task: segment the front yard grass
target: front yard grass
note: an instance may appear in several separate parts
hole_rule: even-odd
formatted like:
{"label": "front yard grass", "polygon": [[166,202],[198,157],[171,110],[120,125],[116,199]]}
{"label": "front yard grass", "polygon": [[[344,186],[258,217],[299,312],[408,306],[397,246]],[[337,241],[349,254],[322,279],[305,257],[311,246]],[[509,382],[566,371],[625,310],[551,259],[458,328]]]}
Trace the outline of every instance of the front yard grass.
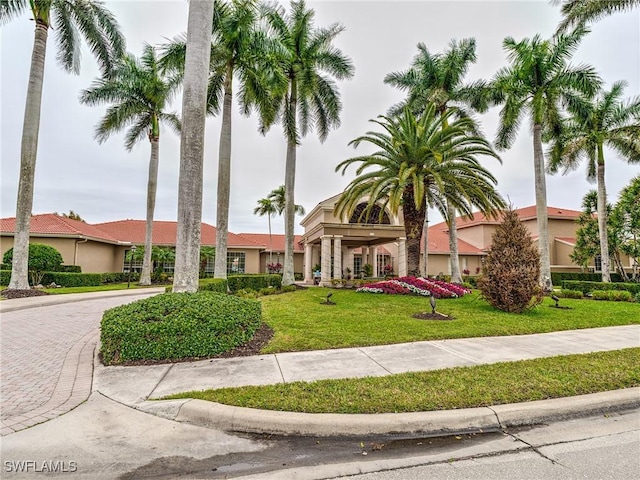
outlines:
{"label": "front yard grass", "polygon": [[563,397],[640,386],[640,347],[615,351],[553,357],[470,367],[460,367],[435,371],[402,374],[383,377],[337,380],[323,380],[310,383],[302,382],[256,387],[229,388],[179,394],[166,398],[195,398],[237,406],[271,410],[316,413],[343,413],[356,414],[393,413],[468,408]]}
{"label": "front yard grass", "polygon": [[44,288],[43,290],[49,294],[56,294],[86,293],[117,290],[140,289],[158,287],[164,287],[164,285],[141,286],[137,284],[131,283],[130,287],[127,287],[127,283],[112,283],[103,285],[95,286],[69,287],[53,288]]}
{"label": "front yard grass", "polygon": [[[262,349],[262,353],[271,353],[377,345],[440,339],[517,335],[640,323],[640,304],[625,302],[601,302],[590,300],[561,299],[560,304],[571,308],[566,310],[549,307],[555,303],[547,297],[539,307],[522,314],[512,314],[496,310],[480,298],[477,291],[461,298],[437,300],[437,311],[453,317],[451,321],[420,320],[412,318],[413,314],[430,310],[428,298],[422,297],[359,293],[352,290],[309,288],[294,292],[262,298],[264,321],[275,330],[275,334],[271,341]],[[321,305],[330,291],[335,305]]]}

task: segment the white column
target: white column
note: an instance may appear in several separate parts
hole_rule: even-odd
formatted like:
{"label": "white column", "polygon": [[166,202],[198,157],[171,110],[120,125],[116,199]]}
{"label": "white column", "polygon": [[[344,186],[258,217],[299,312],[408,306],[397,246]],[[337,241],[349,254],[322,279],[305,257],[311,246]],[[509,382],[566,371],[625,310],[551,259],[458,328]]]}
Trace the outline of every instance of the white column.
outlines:
{"label": "white column", "polygon": [[312,259],[312,255],[313,247],[311,243],[305,244],[304,265],[304,279],[305,283],[311,285],[313,284]]}
{"label": "white column", "polygon": [[322,235],[321,238],[321,276],[320,285],[330,285],[331,273],[331,235]]}
{"label": "white column", "polygon": [[355,278],[353,276],[355,272],[354,269],[354,248],[350,247],[347,247],[346,252],[346,263],[345,267],[349,268],[351,272],[351,274],[350,272],[351,278]]}
{"label": "white column", "polygon": [[367,246],[363,246],[362,249],[362,266],[363,266],[368,263],[370,263],[369,260],[369,247]]}
{"label": "white column", "polygon": [[333,268],[333,279],[342,279],[342,247],[341,243],[342,235],[335,235],[333,240],[334,246],[333,244],[334,249]]}
{"label": "white column", "polygon": [[370,250],[371,254],[371,263],[373,267],[373,274],[372,272],[373,277],[377,277],[379,276],[378,267],[377,256],[378,248],[379,247],[375,246],[373,248],[372,246]]}
{"label": "white column", "polygon": [[406,237],[402,237],[398,239],[398,276],[403,277],[407,275],[407,262],[406,241]]}

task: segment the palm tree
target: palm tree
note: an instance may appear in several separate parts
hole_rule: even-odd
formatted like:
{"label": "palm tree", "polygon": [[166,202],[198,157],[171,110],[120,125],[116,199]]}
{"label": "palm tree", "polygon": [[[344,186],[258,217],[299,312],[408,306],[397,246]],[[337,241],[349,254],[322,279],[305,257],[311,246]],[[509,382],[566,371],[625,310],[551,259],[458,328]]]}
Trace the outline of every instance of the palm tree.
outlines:
{"label": "palm tree", "polygon": [[472,119],[460,116],[453,108],[439,115],[434,104],[429,104],[422,115],[418,117],[407,107],[400,116],[388,117],[382,116],[372,121],[384,129],[384,133],[370,132],[349,143],[356,147],[362,142],[370,143],[380,149],[374,153],[345,160],[335,168],[344,174],[349,165],[360,164],[356,171],[356,178],[349,184],[336,204],[335,210],[337,216],[351,215],[362,199],[368,197],[367,216],[376,203],[383,210],[387,208],[394,212],[402,208],[407,246],[408,275],[419,275],[420,245],[427,205],[434,205],[446,219],[448,203],[466,215],[471,215],[471,206],[468,200],[484,191],[492,197],[500,198],[495,191],[496,179],[475,158],[484,154],[498,159],[488,140],[476,134],[477,127]]}
{"label": "palm tree", "polygon": [[[214,0],[214,8],[211,40],[210,71],[207,112],[215,115],[222,103],[222,121],[219,147],[217,197],[216,242],[215,278],[227,278],[227,249],[231,167],[233,88],[234,78],[238,83],[239,88],[238,97],[242,113],[249,114],[254,106],[261,116],[261,130],[266,129],[273,121],[275,113],[274,103],[265,86],[267,78],[276,85],[282,83],[274,79],[274,73],[269,61],[272,57],[268,54],[270,43],[264,32],[258,29],[259,14],[256,0]],[[185,37],[178,37],[163,47],[164,53],[161,61],[164,68],[180,70],[184,63]]]}
{"label": "palm tree", "polygon": [[554,139],[549,154],[549,172],[555,173],[562,168],[565,173],[576,168],[583,158],[587,160],[587,176],[588,180],[597,182],[597,212],[602,264],[602,282],[610,282],[610,262],[607,229],[607,202],[605,182],[605,168],[604,145],[617,152],[630,163],[640,163],[640,97],[636,97],[625,104],[622,99],[626,81],[615,82],[610,91],[601,91],[595,99],[576,97],[566,106],[571,116],[562,126],[559,136]]}
{"label": "palm tree", "polygon": [[213,1],[193,1],[189,3],[188,25],[184,66],[180,163],[176,249],[173,292],[194,292],[198,290],[200,244],[201,240],[202,194],[205,119],[207,108],[207,89],[211,43],[210,33],[212,28],[213,14]]}
{"label": "palm tree", "polygon": [[[267,198],[273,201],[277,211],[278,215],[282,215],[286,208],[286,196],[285,187],[286,186],[282,185],[277,188],[271,191]],[[305,210],[303,206],[296,204],[294,207],[294,214],[302,216],[305,215]]]}
{"label": "palm tree", "polygon": [[[294,283],[294,264],[293,260],[295,205],[294,195],[297,148],[309,130],[315,128],[321,141],[325,140],[331,128],[339,127],[340,121],[341,101],[333,77],[339,80],[351,78],[354,70],[351,60],[331,43],[344,28],[337,23],[325,28],[314,28],[314,9],[307,9],[305,0],[291,1],[291,10],[288,15],[280,8],[272,9],[267,15],[274,33],[282,48],[279,60],[287,82],[287,88],[282,90],[280,97],[279,121],[282,123],[287,144],[287,150],[285,168],[285,231],[286,241],[282,284],[287,285]],[[281,90],[278,84],[275,89],[276,93]]]}
{"label": "palm tree", "polygon": [[96,58],[103,74],[108,73],[117,59],[121,57],[125,49],[125,42],[117,22],[109,10],[99,0],[1,0],[0,5],[0,22],[5,23],[29,10],[35,23],[34,42],[28,83],[23,127],[18,191],[16,207],[16,220],[11,280],[9,285],[9,289],[28,289],[28,256],[29,234],[39,131],[45,58],[49,28],[53,27],[58,48],[57,59],[67,72],[80,73],[80,40],[83,38]]}
{"label": "palm tree", "polygon": [[539,35],[517,42],[511,37],[504,38],[503,47],[508,53],[509,66],[498,71],[492,83],[495,103],[504,103],[500,113],[500,123],[497,134],[496,146],[501,149],[511,148],[515,139],[524,116],[530,116],[533,138],[535,191],[539,237],[538,241],[541,257],[541,285],[545,291],[552,291],[550,267],[545,168],[545,163],[542,142],[543,131],[556,131],[560,122],[560,104],[575,96],[579,93],[592,94],[599,88],[600,80],[593,67],[583,65],[575,67],[567,63],[587,30],[579,29],[568,35],[560,35],[551,40],[542,40]]}
{"label": "palm tree", "polygon": [[[442,115],[450,106],[456,106],[460,115],[469,116],[473,111],[482,112],[487,110],[488,106],[485,94],[487,90],[485,82],[479,81],[472,84],[463,84],[464,78],[471,64],[476,62],[476,47],[475,39],[452,40],[447,51],[443,54],[432,54],[422,42],[418,44],[418,53],[414,58],[410,69],[402,72],[393,72],[385,77],[385,83],[409,92],[406,100],[392,108],[392,112],[398,112],[406,105],[418,112],[423,111],[427,104],[433,102],[438,113]],[[451,281],[461,283],[462,279],[459,264],[456,217],[456,210],[451,206],[447,207],[447,218],[449,233]],[[486,215],[494,214],[496,205],[475,205]],[[425,234],[425,250],[424,275],[427,275],[428,242]],[[425,222],[425,230],[429,227]]]}
{"label": "palm tree", "polygon": [[269,197],[258,200],[258,206],[255,208],[253,213],[262,216],[267,215],[268,219],[269,243],[270,241],[269,250],[269,263],[272,263],[272,236],[271,221],[271,217],[276,214],[277,210],[275,204]]}
{"label": "palm tree", "polygon": [[558,32],[564,32],[576,26],[582,26],[617,12],[629,10],[640,5],[640,0],[551,0],[554,5],[562,4],[561,11],[563,18],[558,27]]}
{"label": "palm tree", "polygon": [[90,88],[81,92],[80,102],[88,105],[111,104],[96,129],[96,138],[102,144],[110,135],[128,128],[124,147],[130,152],[136,143],[146,137],[149,141],[151,146],[147,192],[146,228],[145,239],[145,253],[140,281],[140,285],[151,285],[152,235],[157,186],[159,155],[160,124],[165,123],[176,132],[180,132],[180,123],[176,113],[166,113],[165,110],[180,83],[177,76],[165,77],[160,73],[155,50],[151,45],[145,45],[142,56],[139,60],[132,55],[125,56],[109,77],[95,81]]}

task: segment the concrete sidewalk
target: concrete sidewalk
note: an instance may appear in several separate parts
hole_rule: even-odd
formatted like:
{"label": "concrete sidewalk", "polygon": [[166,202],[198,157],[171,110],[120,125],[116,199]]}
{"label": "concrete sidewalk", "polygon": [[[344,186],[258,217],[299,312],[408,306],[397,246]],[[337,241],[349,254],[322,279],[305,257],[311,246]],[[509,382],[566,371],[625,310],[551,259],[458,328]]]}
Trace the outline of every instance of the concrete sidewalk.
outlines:
{"label": "concrete sidewalk", "polygon": [[506,337],[489,337],[420,342],[382,346],[288,353],[150,366],[114,367],[96,366],[93,390],[126,405],[171,419],[233,431],[315,435],[340,435],[393,432],[411,432],[423,429],[433,432],[480,430],[507,425],[519,425],[640,406],[640,389],[634,389],[509,406],[406,414],[362,415],[301,414],[282,412],[272,412],[224,406],[196,400],[152,401],[171,394],[214,388],[374,376],[503,362],[570,354],[615,350],[640,346],[640,325],[632,325]]}

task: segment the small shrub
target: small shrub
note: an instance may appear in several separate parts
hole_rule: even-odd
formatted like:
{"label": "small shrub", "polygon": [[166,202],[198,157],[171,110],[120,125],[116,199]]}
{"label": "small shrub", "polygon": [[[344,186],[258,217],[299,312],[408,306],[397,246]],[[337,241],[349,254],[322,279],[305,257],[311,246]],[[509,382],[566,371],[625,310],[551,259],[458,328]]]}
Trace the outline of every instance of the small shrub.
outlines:
{"label": "small shrub", "polygon": [[233,295],[243,298],[247,298],[254,299],[260,297],[259,292],[256,291],[251,289],[242,289],[238,291]]}
{"label": "small shrub", "polygon": [[281,287],[281,291],[284,293],[296,291],[297,289],[295,285],[287,285]]}
{"label": "small shrub", "polygon": [[11,275],[11,270],[0,270],[0,285],[1,285],[5,286],[9,284]]}
{"label": "small shrub", "polygon": [[593,299],[597,300],[620,301],[631,301],[633,297],[631,293],[627,291],[621,290],[593,290],[591,293]]}
{"label": "small shrub", "polygon": [[72,287],[95,286],[102,285],[102,274],[96,273],[77,273],[55,272],[47,272],[42,275],[41,281],[43,285],[54,283],[63,287]]}
{"label": "small shrub", "polygon": [[592,298],[595,300],[608,300],[609,296],[608,291],[602,290],[593,290],[591,293]]}
{"label": "small shrub", "polygon": [[259,302],[211,292],[198,292],[196,293],[172,293],[159,295],[107,310],[104,314],[101,323],[101,350],[103,362],[108,365],[140,360],[172,360],[208,357],[223,353],[245,343],[252,338],[261,323],[261,306]]}
{"label": "small shrub", "polygon": [[483,273],[477,283],[483,298],[491,305],[503,311],[514,313],[520,313],[537,305],[542,301],[543,293],[539,285],[540,269],[540,258],[537,247],[533,243],[529,233],[513,209],[509,208],[504,214],[502,223],[497,227],[492,239],[492,245],[483,265]]}
{"label": "small shrub", "polygon": [[248,274],[243,274],[241,275],[230,275],[227,279],[229,288],[232,292],[236,292],[242,289],[250,289],[258,291],[263,288],[271,286],[275,288],[280,288],[282,283],[282,277],[278,274],[260,274],[256,275]]}
{"label": "small shrub", "polygon": [[636,303],[640,303],[640,292],[636,293],[634,298]]}
{"label": "small shrub", "polygon": [[583,294],[581,291],[573,290],[563,289],[556,293],[558,297],[563,298],[583,299]]}
{"label": "small shrub", "polygon": [[586,294],[594,290],[625,290],[631,292],[632,294],[640,292],[640,283],[631,283],[613,282],[607,283],[587,281],[579,281],[565,280],[563,283],[563,289],[579,290]]}
{"label": "small shrub", "polygon": [[300,281],[304,280],[304,274],[301,272],[294,272],[294,280],[296,281]]}
{"label": "small shrub", "polygon": [[[43,277],[46,272],[53,272],[58,271],[63,261],[62,256],[58,250],[51,246],[43,244],[34,243],[30,243],[28,251],[28,269],[31,277],[32,285],[37,285],[43,282]],[[13,254],[13,247],[5,252],[2,260],[4,264],[12,264]]]}
{"label": "small shrub", "polygon": [[275,294],[279,292],[280,291],[272,287],[271,287],[260,288],[259,293],[261,295],[266,296]]}
{"label": "small shrub", "polygon": [[224,294],[228,293],[228,283],[226,279],[216,278],[212,278],[208,279],[200,279],[199,284],[198,291],[205,291],[216,292]]}

